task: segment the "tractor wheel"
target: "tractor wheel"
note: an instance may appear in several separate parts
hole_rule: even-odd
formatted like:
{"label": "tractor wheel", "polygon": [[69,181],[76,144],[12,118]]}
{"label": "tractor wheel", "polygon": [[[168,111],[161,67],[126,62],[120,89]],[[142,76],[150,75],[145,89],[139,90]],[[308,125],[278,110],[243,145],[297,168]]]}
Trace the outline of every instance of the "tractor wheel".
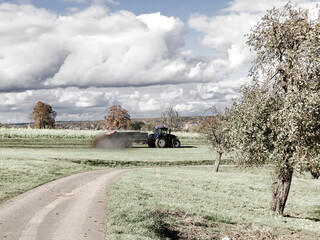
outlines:
{"label": "tractor wheel", "polygon": [[157,149],[158,148],[162,148],[166,147],[166,139],[162,138],[156,139],[156,143],[155,141],[156,144]]}
{"label": "tractor wheel", "polygon": [[179,148],[181,145],[180,141],[177,139],[173,139],[172,143],[172,147],[175,148]]}
{"label": "tractor wheel", "polygon": [[155,148],[156,147],[154,139],[149,139],[148,142],[148,146],[151,148]]}

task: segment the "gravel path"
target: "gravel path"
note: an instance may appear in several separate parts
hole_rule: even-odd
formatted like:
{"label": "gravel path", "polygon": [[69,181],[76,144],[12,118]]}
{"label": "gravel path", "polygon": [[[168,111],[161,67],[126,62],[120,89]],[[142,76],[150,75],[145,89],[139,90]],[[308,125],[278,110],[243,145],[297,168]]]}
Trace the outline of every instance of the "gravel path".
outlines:
{"label": "gravel path", "polygon": [[83,239],[102,240],[106,240],[105,231],[105,219],[107,196],[107,190],[112,180],[127,170],[101,170],[82,173],[63,178],[43,185],[14,198],[0,205],[0,239],[9,240],[60,240],[64,239],[69,240]]}

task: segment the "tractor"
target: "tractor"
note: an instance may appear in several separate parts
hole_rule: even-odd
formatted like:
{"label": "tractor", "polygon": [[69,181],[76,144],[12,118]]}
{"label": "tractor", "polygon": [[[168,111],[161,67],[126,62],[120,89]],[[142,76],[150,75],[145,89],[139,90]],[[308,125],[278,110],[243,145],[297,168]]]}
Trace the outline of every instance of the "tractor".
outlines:
{"label": "tractor", "polygon": [[144,144],[147,143],[149,147],[153,147],[162,148],[168,147],[179,148],[181,144],[177,136],[173,135],[170,130],[166,127],[162,126],[158,126],[154,128],[154,133],[148,135],[148,133],[144,132],[127,132],[107,131],[103,134],[96,137],[93,142],[93,147],[98,148],[106,148],[104,149],[113,148],[127,148],[132,147],[132,143],[140,143]]}
{"label": "tractor", "polygon": [[163,148],[168,147],[179,148],[181,144],[177,136],[171,134],[171,129],[170,131],[167,127],[161,126],[156,126],[154,129],[154,133],[148,135],[148,146],[151,147]]}

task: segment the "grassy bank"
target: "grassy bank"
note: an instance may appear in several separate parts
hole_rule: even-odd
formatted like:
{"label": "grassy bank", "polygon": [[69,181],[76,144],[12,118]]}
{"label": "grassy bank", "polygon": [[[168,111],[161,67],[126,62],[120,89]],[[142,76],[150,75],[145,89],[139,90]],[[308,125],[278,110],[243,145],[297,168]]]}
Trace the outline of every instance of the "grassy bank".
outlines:
{"label": "grassy bank", "polygon": [[108,239],[177,239],[181,238],[198,239],[220,239],[226,236],[235,239],[279,239],[280,235],[284,239],[316,239],[320,237],[320,220],[318,195],[319,189],[319,182],[308,177],[294,178],[286,209],[287,217],[279,217],[272,214],[269,210],[271,174],[269,169],[244,169],[223,167],[220,173],[212,174],[209,168],[187,168],[143,169],[131,171],[116,181],[112,186],[109,197],[107,219]]}
{"label": "grassy bank", "polygon": [[75,164],[74,163],[56,160],[38,160],[30,159],[22,155],[18,158],[4,159],[1,156],[0,163],[0,202],[8,199],[49,181],[81,172],[97,169],[98,168],[86,165]]}

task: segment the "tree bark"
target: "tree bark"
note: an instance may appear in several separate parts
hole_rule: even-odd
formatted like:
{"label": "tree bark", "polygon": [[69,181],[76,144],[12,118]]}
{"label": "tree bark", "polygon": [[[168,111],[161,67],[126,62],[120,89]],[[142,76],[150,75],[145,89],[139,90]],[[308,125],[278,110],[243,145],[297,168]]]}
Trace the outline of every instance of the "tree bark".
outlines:
{"label": "tree bark", "polygon": [[320,170],[318,169],[311,169],[309,170],[311,174],[314,179],[319,179],[320,175]]}
{"label": "tree bark", "polygon": [[292,168],[282,169],[278,175],[278,179],[274,183],[272,197],[271,206],[271,210],[275,212],[279,215],[283,215],[284,210],[285,206],[288,196],[291,184],[293,174],[293,170]]}
{"label": "tree bark", "polygon": [[218,172],[221,160],[222,154],[222,152],[218,152],[217,150],[217,154],[214,167],[212,172],[216,173],[217,172]]}

